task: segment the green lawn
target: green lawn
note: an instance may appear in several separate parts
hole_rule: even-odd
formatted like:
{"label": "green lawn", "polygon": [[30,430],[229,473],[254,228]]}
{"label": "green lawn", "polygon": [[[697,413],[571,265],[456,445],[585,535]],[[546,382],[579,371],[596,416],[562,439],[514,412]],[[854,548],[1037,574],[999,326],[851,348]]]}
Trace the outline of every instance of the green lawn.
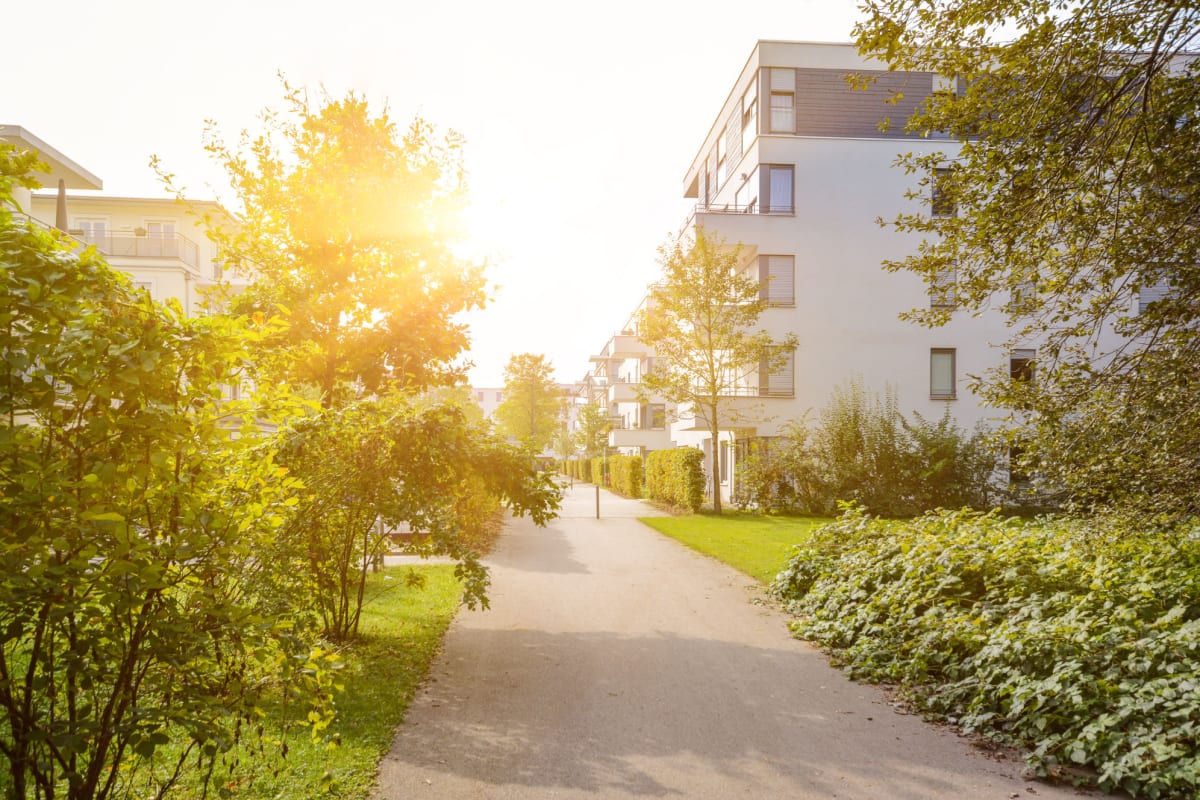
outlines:
{"label": "green lawn", "polygon": [[[238,747],[237,798],[297,800],[363,800],[369,796],[378,761],[388,749],[410,701],[460,604],[461,586],[454,576],[452,565],[423,565],[416,567],[390,567],[370,578],[360,629],[363,639],[341,652],[345,666],[336,679],[345,687],[335,698],[338,716],[327,732],[340,742],[337,746],[312,743],[307,728],[294,727],[286,734],[287,758],[278,757],[278,746],[268,745],[260,751],[257,740]],[[412,568],[425,577],[425,588],[407,588],[404,577]],[[279,720],[269,718],[263,724],[268,732],[279,725]],[[191,796],[186,788],[179,795]]]}
{"label": "green lawn", "polygon": [[645,524],[701,553],[711,556],[754,578],[764,585],[769,584],[783,567],[791,553],[792,546],[807,540],[813,529],[831,521],[825,518],[774,516],[737,513],[719,515],[701,514],[678,517],[654,517],[641,519]]}

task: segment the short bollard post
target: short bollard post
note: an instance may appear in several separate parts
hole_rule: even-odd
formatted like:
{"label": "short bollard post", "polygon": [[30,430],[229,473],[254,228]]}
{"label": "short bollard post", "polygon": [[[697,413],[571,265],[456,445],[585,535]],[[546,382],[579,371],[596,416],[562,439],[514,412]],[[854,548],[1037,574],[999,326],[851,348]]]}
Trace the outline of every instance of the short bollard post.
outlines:
{"label": "short bollard post", "polygon": [[600,504],[599,485],[596,485],[595,490],[596,515],[596,519],[600,519]]}

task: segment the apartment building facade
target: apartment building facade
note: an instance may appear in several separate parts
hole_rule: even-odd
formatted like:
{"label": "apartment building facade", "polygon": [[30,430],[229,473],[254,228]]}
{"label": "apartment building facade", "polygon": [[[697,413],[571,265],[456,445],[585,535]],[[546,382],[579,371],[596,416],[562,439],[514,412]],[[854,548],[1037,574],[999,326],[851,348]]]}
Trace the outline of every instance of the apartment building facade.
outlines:
{"label": "apartment building facade", "polygon": [[179,201],[171,197],[149,198],[121,197],[78,192],[103,189],[100,179],[21,126],[0,125],[0,139],[23,150],[35,150],[48,170],[35,176],[46,188],[57,189],[55,193],[16,191],[14,198],[17,212],[44,226],[58,228],[84,246],[95,247],[111,266],[126,273],[136,286],[146,290],[156,302],[177,301],[188,316],[203,313],[206,292],[221,282],[239,284],[238,277],[223,272],[216,245],[207,237],[206,224],[234,224],[233,216],[213,201]]}
{"label": "apartment building facade", "polygon": [[954,274],[946,274],[933,287],[914,274],[886,272],[881,263],[902,258],[918,246],[920,237],[900,234],[878,223],[904,213],[954,213],[954,209],[905,197],[907,192],[928,193],[918,179],[893,166],[899,153],[945,152],[952,159],[956,142],[920,138],[905,131],[905,119],[934,92],[956,91],[955,81],[934,74],[889,71],[884,64],[863,59],[852,44],[758,41],[686,171],[682,193],[697,204],[679,234],[685,238],[702,228],[709,237],[740,248],[740,270],[759,281],[768,306],[758,324],[780,341],[793,332],[800,342],[783,367],[769,373],[751,369],[726,401],[737,417],[725,422],[716,444],[688,408],[669,408],[667,433],[643,450],[665,446],[720,447],[718,486],[725,500],[730,499],[736,478],[736,444],[758,437],[774,437],[789,421],[806,417],[813,422],[836,388],[856,379],[870,391],[894,391],[902,409],[936,420],[947,410],[964,429],[1000,415],[969,390],[970,376],[1007,365],[1017,370],[1037,353],[1035,343],[1014,350],[1005,344],[1012,334],[999,310],[974,316],[955,312],[947,326],[929,330],[899,319],[902,311],[934,305],[954,309]]}

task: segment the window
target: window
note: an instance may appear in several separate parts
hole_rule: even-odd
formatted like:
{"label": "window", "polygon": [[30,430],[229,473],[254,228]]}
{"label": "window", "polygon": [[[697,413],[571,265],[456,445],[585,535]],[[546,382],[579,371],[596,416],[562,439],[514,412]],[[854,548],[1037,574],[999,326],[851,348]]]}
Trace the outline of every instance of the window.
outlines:
{"label": "window", "polygon": [[725,441],[720,442],[719,457],[719,479],[722,484],[727,483],[728,477],[729,443]]}
{"label": "window", "polygon": [[742,146],[743,152],[748,151],[758,132],[758,89],[757,78],[754,78],[742,98]]}
{"label": "window", "polygon": [[477,400],[480,404],[484,402],[484,394],[486,394],[482,391],[478,391],[477,394]]}
{"label": "window", "polygon": [[111,244],[108,237],[108,222],[106,218],[76,218],[72,231],[88,244],[95,245],[102,251],[111,250]]}
{"label": "window", "polygon": [[1140,314],[1145,312],[1149,304],[1165,299],[1169,296],[1171,289],[1170,282],[1165,278],[1159,278],[1154,284],[1144,287],[1138,292],[1137,301],[1137,313]]}
{"label": "window", "polygon": [[648,404],[641,407],[641,415],[640,428],[647,430],[664,430],[666,427],[666,408],[665,404]]}
{"label": "window", "polygon": [[1025,409],[1031,408],[1030,396],[1035,376],[1035,363],[1036,349],[1014,349],[1010,355],[1010,374],[1012,382],[1013,404],[1016,408]]}
{"label": "window", "polygon": [[771,117],[770,132],[775,133],[795,133],[794,93],[788,93],[772,92],[770,98]]}
{"label": "window", "polygon": [[794,373],[795,355],[794,351],[789,350],[785,352],[783,362],[772,366],[771,361],[765,360],[759,364],[758,373],[758,394],[762,397],[794,397]]}
{"label": "window", "polygon": [[1036,354],[1036,349],[1014,349],[1010,357],[1010,374],[1013,380],[1017,381],[1032,382],[1034,378],[1034,361]]}
{"label": "window", "polygon": [[792,165],[761,165],[760,170],[760,196],[762,213],[773,213],[790,214],[794,213],[793,189],[793,175],[794,169]]}
{"label": "window", "polygon": [[178,242],[176,238],[175,222],[171,220],[146,220],[147,241],[144,253],[139,247],[139,255],[149,255],[174,257],[179,255]]}
{"label": "window", "polygon": [[794,291],[794,281],[795,257],[791,255],[761,255],[759,259],[760,298],[772,305],[783,306],[791,306],[795,304]]}
{"label": "window", "polygon": [[175,222],[172,220],[159,220],[155,221],[149,220],[146,223],[146,229],[148,238],[153,239],[169,239],[175,237]]}
{"label": "window", "polygon": [[956,350],[952,348],[933,348],[930,352],[930,399],[956,399]]}
{"label": "window", "polygon": [[495,401],[498,403],[502,402],[502,392],[498,391],[495,394]]}
{"label": "window", "polygon": [[956,307],[956,292],[957,272],[955,263],[950,263],[937,271],[929,288],[930,308],[935,309],[952,309]]}
{"label": "window", "polygon": [[952,197],[953,188],[951,184],[952,168],[936,168],[931,186],[931,215],[936,218],[956,217],[957,213],[957,206]]}
{"label": "window", "polygon": [[148,280],[134,280],[132,283],[134,289],[140,291],[145,291],[153,297],[153,282]]}
{"label": "window", "polygon": [[770,73],[770,115],[769,132],[774,133],[795,133],[796,128],[795,115],[795,70],[787,69],[771,68]]}
{"label": "window", "polygon": [[746,213],[757,213],[759,182],[757,169],[749,175],[742,174],[742,181],[735,193],[735,205],[737,209]]}
{"label": "window", "polygon": [[716,191],[724,186],[726,177],[726,130],[723,128],[717,140],[717,144]]}
{"label": "window", "polygon": [[1036,298],[1036,280],[1029,278],[1025,278],[1016,282],[1011,291],[1011,306],[1015,309],[1025,309],[1031,306]]}

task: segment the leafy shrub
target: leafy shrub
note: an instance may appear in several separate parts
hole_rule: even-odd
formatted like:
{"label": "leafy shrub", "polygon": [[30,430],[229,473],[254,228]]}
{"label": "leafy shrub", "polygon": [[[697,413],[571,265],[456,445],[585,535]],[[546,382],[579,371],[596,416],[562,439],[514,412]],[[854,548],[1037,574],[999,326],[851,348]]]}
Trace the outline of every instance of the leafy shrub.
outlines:
{"label": "leafy shrub", "polygon": [[612,489],[626,497],[637,498],[642,496],[643,470],[643,460],[641,456],[614,455],[609,457],[609,465]]}
{"label": "leafy shrub", "polygon": [[703,451],[692,448],[677,448],[655,451],[648,454],[645,466],[645,493],[650,499],[694,512],[699,509],[703,499],[705,481],[703,469]]}
{"label": "leafy shrub", "polygon": [[833,514],[840,501],[853,501],[882,516],[909,516],[937,508],[987,508],[996,499],[990,483],[997,463],[995,453],[980,429],[969,435],[955,426],[948,410],[936,423],[914,413],[911,421],[900,412],[894,393],[890,388],[881,395],[868,392],[857,380],[835,390],[816,427],[809,428],[802,419],[786,425],[781,436],[751,442],[739,464],[735,500],[740,507],[764,510]]}
{"label": "leafy shrub", "polygon": [[603,456],[590,458],[590,472],[591,482],[603,486],[607,486],[609,482],[607,472],[606,459]]}
{"label": "leafy shrub", "polygon": [[964,511],[942,512],[903,522],[873,519],[854,508],[799,547],[771,588],[800,618],[793,630],[825,648],[853,677],[898,683],[922,710],[999,741],[1029,749],[1028,762],[1039,775],[1075,776],[1078,767],[1095,769],[1094,781],[1106,790],[1118,788],[1149,798],[1193,798],[1200,786],[1200,539],[1181,536],[1147,535],[1065,520],[1022,521]]}

